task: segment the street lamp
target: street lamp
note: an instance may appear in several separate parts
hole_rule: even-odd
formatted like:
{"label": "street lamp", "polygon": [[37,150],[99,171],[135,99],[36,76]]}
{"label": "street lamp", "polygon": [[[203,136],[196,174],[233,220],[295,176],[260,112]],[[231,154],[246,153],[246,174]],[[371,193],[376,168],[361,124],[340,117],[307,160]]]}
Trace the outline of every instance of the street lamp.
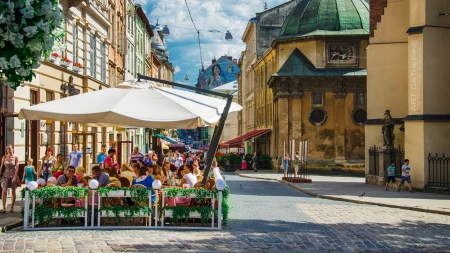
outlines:
{"label": "street lamp", "polygon": [[185,75],[184,79],[185,81],[189,81],[189,76],[187,75]]}
{"label": "street lamp", "polygon": [[231,41],[233,39],[232,35],[228,29],[225,36],[225,40],[227,41]]}
{"label": "street lamp", "polygon": [[162,34],[165,36],[171,35],[170,34],[170,33],[169,29],[167,25],[166,24],[162,30]]}

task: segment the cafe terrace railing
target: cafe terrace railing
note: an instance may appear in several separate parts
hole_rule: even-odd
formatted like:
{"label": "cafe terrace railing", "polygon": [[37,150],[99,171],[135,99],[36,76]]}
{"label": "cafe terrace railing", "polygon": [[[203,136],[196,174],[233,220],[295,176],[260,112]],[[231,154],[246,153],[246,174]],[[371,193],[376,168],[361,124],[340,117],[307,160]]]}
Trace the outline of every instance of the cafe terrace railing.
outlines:
{"label": "cafe terrace railing", "polygon": [[[161,189],[161,182],[157,180],[153,182],[153,190],[141,189],[146,191],[148,195],[137,196],[132,190],[128,189],[109,187],[108,192],[101,188],[97,189],[91,182],[96,180],[90,180],[91,189],[72,187],[65,188],[57,187],[48,187],[55,190],[48,191],[51,195],[44,196],[39,189],[24,192],[24,197],[23,224],[24,230],[66,230],[83,229],[87,230],[112,229],[197,229],[221,230],[222,222],[226,222],[227,213],[223,213],[223,191],[229,191],[217,167],[214,171],[215,189],[211,190],[192,188],[167,188]],[[211,200],[211,206],[187,207],[182,206],[166,207],[164,203],[166,198],[175,196],[196,199]],[[134,199],[138,198],[144,208],[131,208],[118,210],[106,205],[107,201],[101,201],[103,197],[112,201],[119,199],[126,200],[126,198]],[[76,220],[82,218],[82,226],[59,226],[47,227],[56,219],[66,220]],[[135,226],[123,225],[116,223],[119,218],[136,219],[145,219],[144,226]],[[177,225],[177,219],[198,219],[202,220],[202,226],[188,225]],[[116,226],[102,226],[102,219],[114,220]],[[156,200],[154,205],[151,200],[159,195],[161,196],[162,210]],[[166,227],[164,223],[166,217],[172,217],[172,224]],[[76,204],[64,204],[64,200],[74,198]],[[211,226],[204,226],[206,219],[211,221]],[[143,203],[144,198],[146,203]]]}

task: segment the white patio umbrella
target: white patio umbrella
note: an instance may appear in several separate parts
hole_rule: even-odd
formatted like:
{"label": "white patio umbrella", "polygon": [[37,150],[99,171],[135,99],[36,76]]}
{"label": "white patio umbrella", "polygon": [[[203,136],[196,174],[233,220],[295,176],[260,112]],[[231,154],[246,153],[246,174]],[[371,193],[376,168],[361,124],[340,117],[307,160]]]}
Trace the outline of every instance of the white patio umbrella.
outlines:
{"label": "white patio umbrella", "polygon": [[229,94],[231,95],[232,94],[238,91],[238,83],[235,79],[235,81],[230,82],[220,86],[213,89],[211,90],[214,91]]}
{"label": "white patio umbrella", "polygon": [[[164,87],[152,81],[145,82],[128,81],[111,88],[81,94],[24,108],[19,113],[19,119],[36,120],[50,120],[82,123],[93,126],[130,126],[160,128],[175,128],[186,129],[217,124],[227,101],[191,92]],[[229,112],[238,111],[243,108],[239,105],[232,102]]]}

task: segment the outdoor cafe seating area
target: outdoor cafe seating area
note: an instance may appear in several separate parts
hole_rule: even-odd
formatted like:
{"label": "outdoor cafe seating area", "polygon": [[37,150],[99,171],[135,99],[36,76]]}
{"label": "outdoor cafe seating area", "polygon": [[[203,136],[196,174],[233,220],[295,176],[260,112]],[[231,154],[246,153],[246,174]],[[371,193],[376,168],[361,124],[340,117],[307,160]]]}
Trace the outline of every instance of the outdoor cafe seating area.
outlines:
{"label": "outdoor cafe seating area", "polygon": [[[25,201],[23,212],[24,220],[24,230],[90,229],[159,229],[163,228],[192,229],[221,229],[222,225],[226,224],[228,213],[228,206],[227,201],[228,189],[222,177],[218,168],[213,172],[214,178],[209,179],[205,185],[191,188],[164,185],[158,180],[153,181],[152,188],[149,189],[142,185],[114,184],[113,180],[110,185],[98,188],[98,183],[95,179],[89,180],[89,186],[70,187],[59,187],[40,179],[29,183],[28,188],[22,191],[22,196]],[[175,199],[184,199],[181,204]],[[126,178],[119,179],[125,182]]]}

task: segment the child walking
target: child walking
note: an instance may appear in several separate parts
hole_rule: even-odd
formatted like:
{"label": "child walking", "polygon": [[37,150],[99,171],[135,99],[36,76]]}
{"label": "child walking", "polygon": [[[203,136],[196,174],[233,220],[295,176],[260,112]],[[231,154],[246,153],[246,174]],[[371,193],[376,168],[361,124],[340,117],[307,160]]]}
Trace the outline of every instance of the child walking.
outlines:
{"label": "child walking", "polygon": [[25,168],[22,183],[24,183],[25,181],[26,186],[27,186],[29,182],[34,181],[34,175],[37,175],[37,173],[33,165],[32,166],[33,160],[32,158],[28,158],[27,161],[27,165]]}
{"label": "child walking", "polygon": [[388,185],[391,181],[396,184],[396,188],[397,190],[399,186],[397,182],[396,183],[395,172],[395,162],[393,161],[391,161],[390,166],[389,165],[387,169],[388,175],[387,181],[386,183],[385,190],[388,191]]}

